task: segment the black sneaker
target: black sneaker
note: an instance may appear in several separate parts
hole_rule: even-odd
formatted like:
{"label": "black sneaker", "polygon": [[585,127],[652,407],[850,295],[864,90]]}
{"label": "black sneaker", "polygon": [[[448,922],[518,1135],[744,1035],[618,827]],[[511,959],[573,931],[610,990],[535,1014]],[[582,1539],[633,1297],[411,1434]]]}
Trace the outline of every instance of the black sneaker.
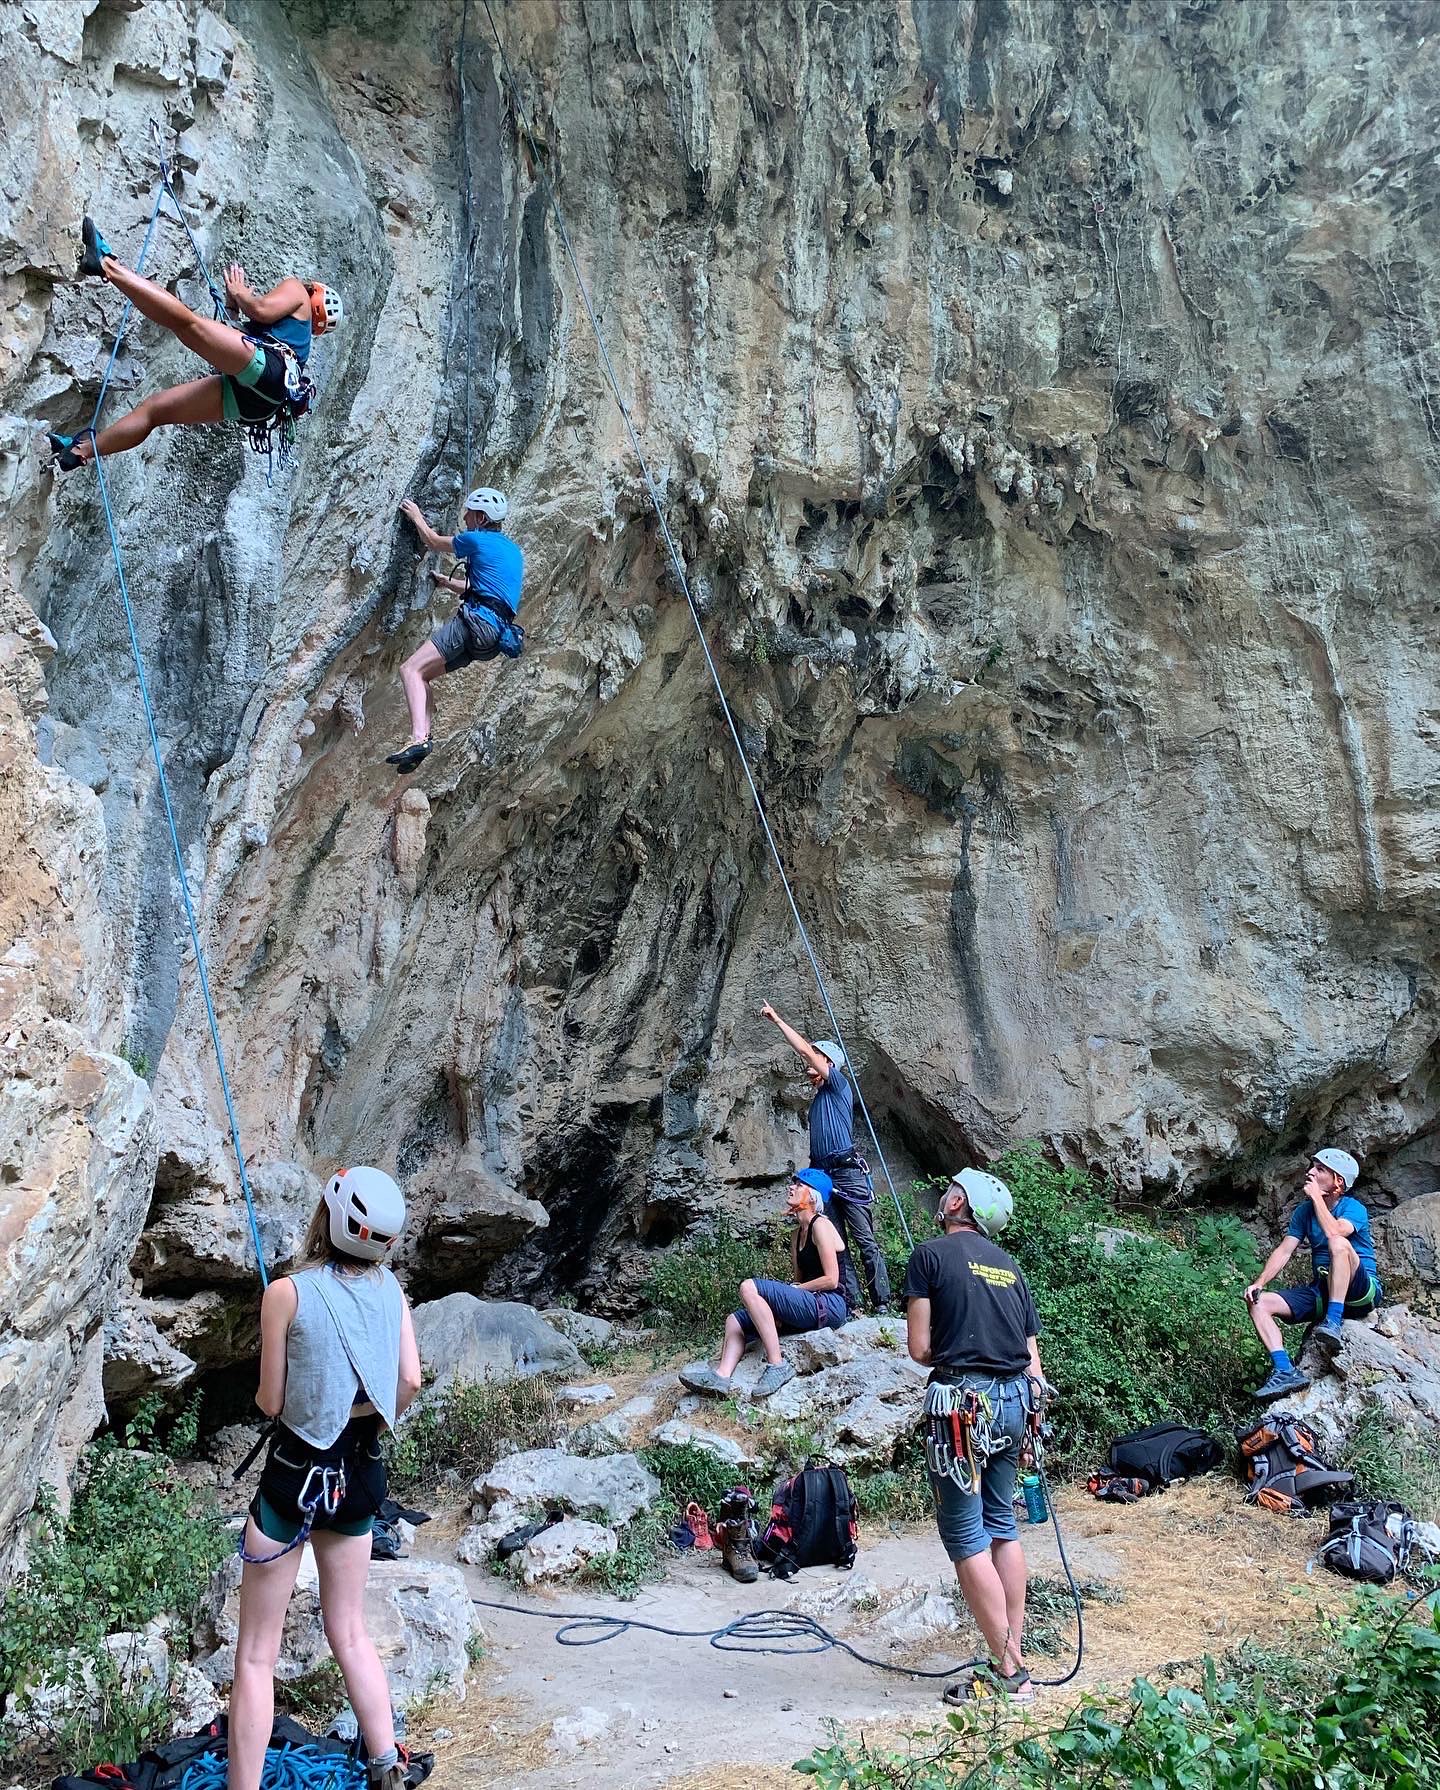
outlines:
{"label": "black sneaker", "polygon": [[102,259],[115,253],[100,234],[93,220],[87,215],[82,221],[82,253],[77,266],[77,273],[81,276],[105,277]]}

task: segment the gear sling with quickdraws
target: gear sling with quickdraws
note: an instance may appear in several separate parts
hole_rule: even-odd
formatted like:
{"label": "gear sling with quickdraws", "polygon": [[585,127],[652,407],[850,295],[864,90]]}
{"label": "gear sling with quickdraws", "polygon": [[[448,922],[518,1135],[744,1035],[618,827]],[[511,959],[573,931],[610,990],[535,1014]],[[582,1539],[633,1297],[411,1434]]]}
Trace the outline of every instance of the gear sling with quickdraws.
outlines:
{"label": "gear sling with quickdraws", "polygon": [[[925,1390],[925,1460],[934,1477],[950,1480],[963,1494],[979,1494],[983,1473],[990,1460],[1015,1446],[1009,1437],[994,1433],[995,1408],[989,1395],[968,1381],[952,1384],[934,1378]],[[1039,1453],[1044,1399],[1039,1382],[1026,1375],[1024,1403],[1029,1422],[1027,1448],[1032,1453]]]}

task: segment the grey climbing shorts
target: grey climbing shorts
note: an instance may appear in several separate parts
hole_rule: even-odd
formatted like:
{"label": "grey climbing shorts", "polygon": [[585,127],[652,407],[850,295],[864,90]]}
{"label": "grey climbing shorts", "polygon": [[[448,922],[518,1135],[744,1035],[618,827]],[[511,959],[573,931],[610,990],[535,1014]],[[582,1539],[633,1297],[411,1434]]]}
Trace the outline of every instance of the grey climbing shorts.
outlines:
{"label": "grey climbing shorts", "polygon": [[444,659],[447,673],[456,671],[476,662],[483,662],[494,658],[500,651],[501,626],[499,619],[482,610],[472,608],[468,611],[461,610],[432,633],[431,641]]}

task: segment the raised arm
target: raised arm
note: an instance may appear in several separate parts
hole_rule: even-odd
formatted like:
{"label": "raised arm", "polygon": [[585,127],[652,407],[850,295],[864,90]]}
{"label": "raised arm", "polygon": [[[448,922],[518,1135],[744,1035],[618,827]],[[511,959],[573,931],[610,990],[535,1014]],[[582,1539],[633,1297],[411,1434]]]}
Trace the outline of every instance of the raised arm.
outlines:
{"label": "raised arm", "polygon": [[808,1066],[823,1076],[827,1076],[831,1067],[829,1059],[821,1052],[815,1049],[813,1044],[796,1031],[766,1001],[760,1009],[760,1016],[774,1024],[786,1041]]}
{"label": "raised arm", "polygon": [[226,296],[231,306],[262,327],[269,327],[287,317],[298,315],[304,309],[308,311],[310,300],[304,284],[297,277],[289,276],[265,294],[257,294],[250,286],[243,268],[237,262],[227,268],[224,280]]}
{"label": "raised arm", "polygon": [[268,1418],[277,1418],[284,1407],[287,1375],[287,1345],[288,1331],[298,1307],[298,1296],[292,1281],[287,1277],[272,1282],[264,1292],[261,1304],[261,1362],[256,1404]]}
{"label": "raised arm", "polygon": [[427,551],[450,554],[454,553],[454,536],[440,536],[430,527],[414,502],[407,499],[400,506],[401,513],[410,520]]}

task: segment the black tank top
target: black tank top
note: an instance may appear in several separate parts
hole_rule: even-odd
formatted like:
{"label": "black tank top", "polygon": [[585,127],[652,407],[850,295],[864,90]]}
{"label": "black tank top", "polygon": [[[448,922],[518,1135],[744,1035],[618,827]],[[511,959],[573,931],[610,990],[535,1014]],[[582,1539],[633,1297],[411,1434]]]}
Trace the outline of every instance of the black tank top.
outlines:
{"label": "black tank top", "polygon": [[803,1283],[820,1278],[824,1271],[823,1264],[818,1246],[813,1240],[814,1219],[805,1235],[805,1240],[799,1244],[797,1251],[797,1282]]}

